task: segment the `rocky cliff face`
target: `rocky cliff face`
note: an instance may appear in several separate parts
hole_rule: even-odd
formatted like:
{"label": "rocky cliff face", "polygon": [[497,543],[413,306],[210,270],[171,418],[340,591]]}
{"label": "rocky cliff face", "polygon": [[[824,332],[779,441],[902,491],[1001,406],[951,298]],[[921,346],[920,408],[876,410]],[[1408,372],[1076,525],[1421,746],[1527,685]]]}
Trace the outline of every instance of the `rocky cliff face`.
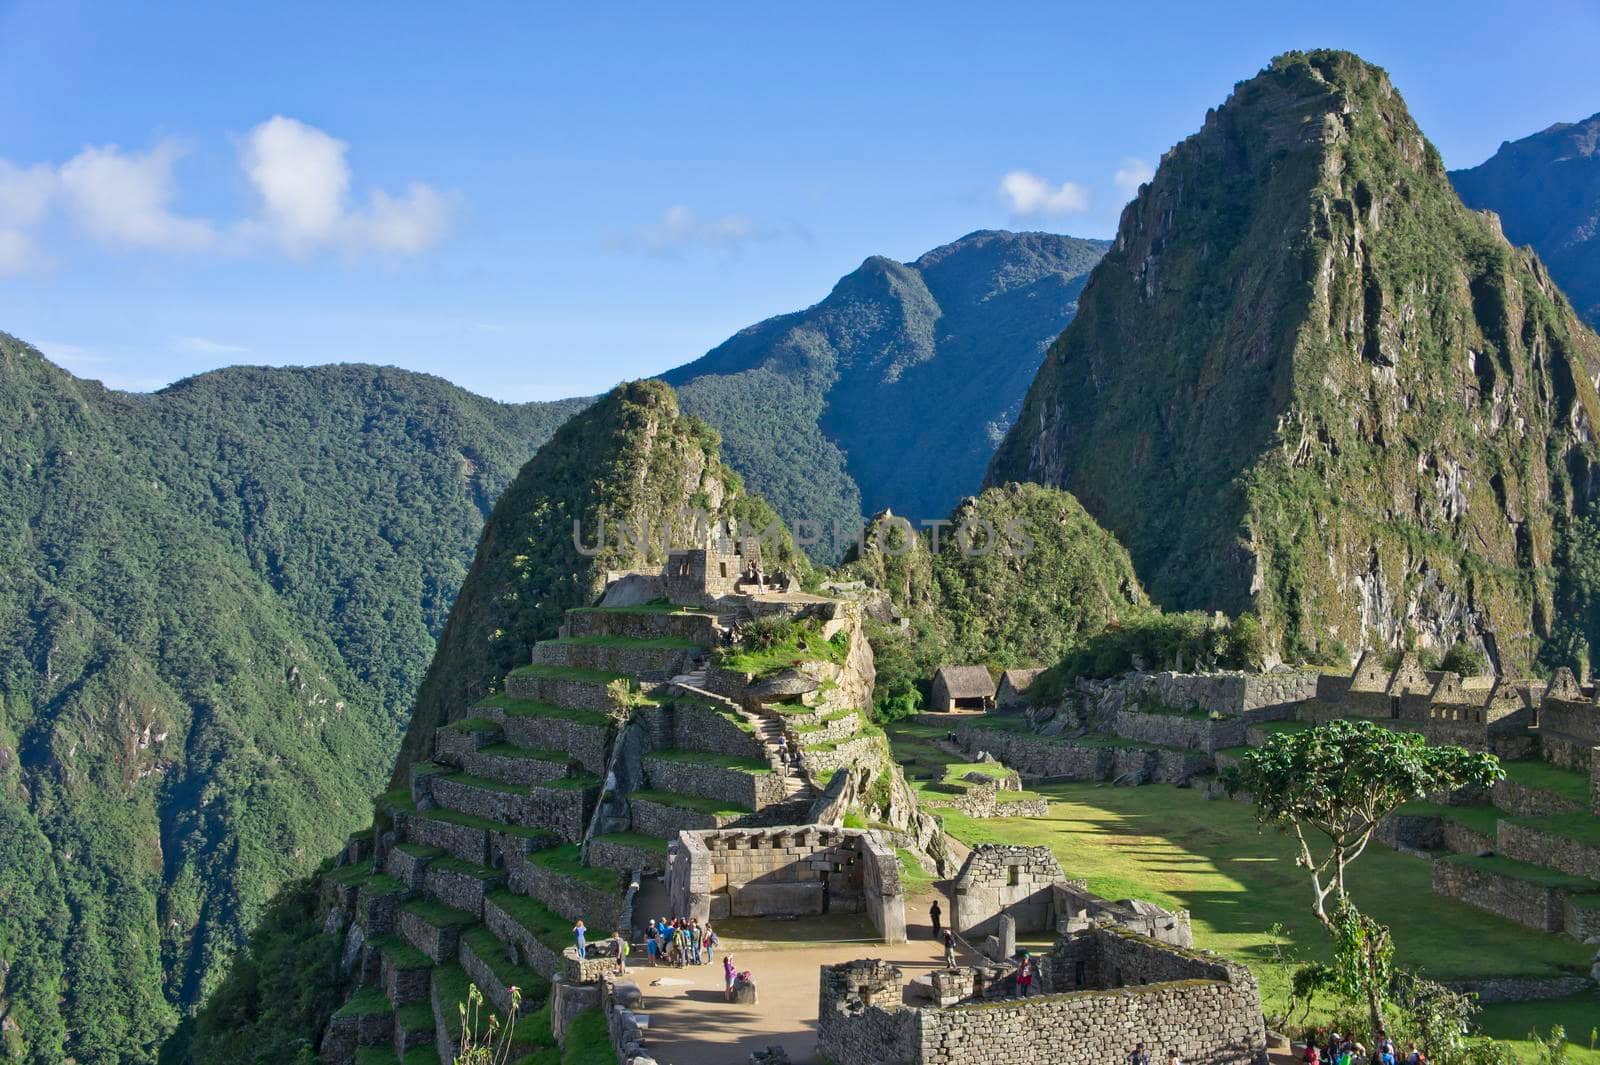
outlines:
{"label": "rocky cliff face", "polygon": [[1491,210],[1500,215],[1507,237],[1517,244],[1532,245],[1579,313],[1591,327],[1600,327],[1600,113],[1578,123],[1559,123],[1531,136],[1502,144],[1496,154],[1477,167],[1450,172],[1449,177],[1465,204],[1476,209]]}
{"label": "rocky cliff face", "polygon": [[990,482],[1025,478],[1065,486],[1127,546],[1148,590],[1165,607],[1257,611],[1286,654],[1339,659],[1368,643],[1396,644],[1412,633],[1422,645],[1443,649],[1461,635],[1494,651],[1503,665],[1525,661],[1552,624],[1552,549],[1573,510],[1597,494],[1594,434],[1599,417],[1600,341],[1580,323],[1537,259],[1505,241],[1494,218],[1467,210],[1451,190],[1440,161],[1384,72],[1345,52],[1283,55],[1207,115],[1203,129],[1168,152],[1153,180],[1125,210],[1113,248],[1091,276],[1075,320],[1053,347],[989,473]]}

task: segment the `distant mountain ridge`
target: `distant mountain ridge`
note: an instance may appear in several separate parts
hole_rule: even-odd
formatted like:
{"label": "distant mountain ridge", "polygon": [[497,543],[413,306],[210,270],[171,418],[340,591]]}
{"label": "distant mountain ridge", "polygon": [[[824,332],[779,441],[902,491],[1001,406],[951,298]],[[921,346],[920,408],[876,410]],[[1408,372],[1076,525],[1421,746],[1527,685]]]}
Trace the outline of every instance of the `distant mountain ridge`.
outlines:
{"label": "distant mountain ridge", "polygon": [[421,676],[471,558],[486,512],[531,451],[585,401],[504,406],[424,375],[370,366],[218,370],[149,395],[119,393],[61,371],[28,345],[0,334],[0,874],[0,1035],[6,1060],[108,1064],[151,1062],[181,1011],[198,1003],[276,888],[313,867],[359,821],[388,774]]}
{"label": "distant mountain ridge", "polygon": [[1464,202],[1470,207],[1495,211],[1501,218],[1507,237],[1515,243],[1532,245],[1588,325],[1600,329],[1600,117],[1600,112],[1578,123],[1558,123],[1525,138],[1503,143],[1492,157],[1476,167],[1449,172],[1451,180]]}
{"label": "distant mountain ridge", "polygon": [[945,517],[961,498],[978,490],[989,455],[1012,421],[1049,344],[1072,317],[1083,282],[1110,242],[1035,232],[978,231],[927,253],[909,264],[874,255],[837,283],[828,296],[811,308],[751,325],[695,361],[660,375],[678,390],[684,412],[705,418],[722,433],[725,459],[793,526],[802,518],[844,528],[886,507],[918,519]]}

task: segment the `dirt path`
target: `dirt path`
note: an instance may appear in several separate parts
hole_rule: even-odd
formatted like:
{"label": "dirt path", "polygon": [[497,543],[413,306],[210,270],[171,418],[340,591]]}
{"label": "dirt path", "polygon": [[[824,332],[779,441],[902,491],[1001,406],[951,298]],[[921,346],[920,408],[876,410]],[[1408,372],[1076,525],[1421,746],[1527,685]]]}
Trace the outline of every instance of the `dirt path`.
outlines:
{"label": "dirt path", "polygon": [[923,938],[895,947],[876,943],[843,943],[814,948],[739,950],[733,954],[737,968],[751,972],[758,986],[758,1005],[737,1006],[724,1001],[721,955],[714,964],[680,969],[637,967],[633,974],[644,996],[643,1011],[649,1016],[648,1048],[660,1065],[747,1065],[750,1052],[772,1045],[782,1045],[796,1065],[815,1062],[819,967],[865,957],[886,958],[904,970],[907,981],[934,967],[940,955],[933,941]]}

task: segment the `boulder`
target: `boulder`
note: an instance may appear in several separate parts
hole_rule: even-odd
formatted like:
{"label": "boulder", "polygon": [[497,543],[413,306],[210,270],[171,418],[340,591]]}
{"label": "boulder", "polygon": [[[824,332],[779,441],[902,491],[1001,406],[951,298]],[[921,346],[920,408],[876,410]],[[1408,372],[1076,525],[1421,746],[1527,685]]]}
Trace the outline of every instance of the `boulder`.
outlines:
{"label": "boulder", "polygon": [[733,1002],[746,1005],[755,1005],[757,1001],[756,983],[752,980],[741,977],[736,979],[733,988]]}

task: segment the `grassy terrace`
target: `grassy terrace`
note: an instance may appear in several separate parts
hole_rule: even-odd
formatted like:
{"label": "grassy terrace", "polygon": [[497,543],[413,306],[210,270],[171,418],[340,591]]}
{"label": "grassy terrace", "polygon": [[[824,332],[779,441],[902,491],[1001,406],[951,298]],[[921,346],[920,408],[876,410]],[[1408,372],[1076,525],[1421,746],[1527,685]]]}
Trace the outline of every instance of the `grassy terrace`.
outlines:
{"label": "grassy terrace", "polygon": [[[444,1026],[453,1038],[459,1038],[461,1025],[460,1012],[447,1004],[467,1002],[470,980],[459,964],[437,967],[433,974],[434,990],[442,1004],[446,1004],[442,1010]],[[555,1046],[547,1012],[540,1010],[521,1014],[513,1031],[513,1042],[521,1051]],[[480,1032],[487,1028],[489,1014],[497,1015],[504,1024],[504,1017],[485,1002],[483,1013],[475,1027]],[[519,1051],[513,1060],[522,1061]],[[531,998],[528,1004],[530,1011],[534,1003]]]}
{"label": "grassy terrace", "polygon": [[605,714],[596,711],[559,707],[543,701],[517,698],[501,693],[482,700],[478,706],[485,708],[495,708],[512,717],[544,717],[557,718],[604,728],[610,724]]}
{"label": "grassy terrace", "polygon": [[718,652],[717,662],[720,667],[730,671],[763,677],[810,661],[824,661],[842,665],[848,652],[848,633],[840,632],[831,640],[822,639],[820,623],[808,623],[794,626],[787,636],[769,647],[760,648],[741,646]]}
{"label": "grassy terrace", "polygon": [[574,923],[555,914],[536,899],[506,890],[500,890],[489,895],[488,900],[513,918],[535,938],[559,955],[567,946],[576,945],[572,930]]}
{"label": "grassy terrace", "polygon": [[631,791],[628,797],[661,805],[688,810],[712,816],[742,817],[748,815],[750,811],[727,806],[715,800],[650,789]]}
{"label": "grassy terrace", "polygon": [[473,914],[451,907],[431,898],[420,897],[403,904],[400,912],[409,913],[436,928],[454,928],[459,929],[469,927],[477,923],[477,919]]}
{"label": "grassy terrace", "polygon": [[394,968],[401,970],[412,970],[432,967],[433,962],[427,955],[398,935],[385,935],[372,941]]}
{"label": "grassy terrace", "polygon": [[[1327,959],[1328,938],[1310,913],[1306,875],[1294,866],[1295,848],[1289,837],[1257,825],[1251,805],[1204,800],[1201,790],[1155,785],[1119,789],[1083,782],[1043,786],[1036,789],[1053,802],[1048,818],[975,820],[941,810],[947,831],[963,843],[1002,842],[1049,846],[1072,876],[1086,878],[1091,889],[1108,898],[1138,897],[1191,913],[1196,944],[1249,965],[1259,975],[1267,1013],[1285,1010],[1291,970],[1303,962]],[[1456,901],[1432,895],[1429,863],[1383,848],[1368,848],[1351,872],[1352,891],[1361,907],[1394,929],[1398,963],[1446,980],[1495,975],[1549,976],[1587,973],[1594,948],[1564,936],[1536,932]],[[1574,1004],[1529,1004],[1529,1010],[1485,1010],[1489,1031],[1502,1038],[1523,1039],[1533,1024],[1565,1023],[1572,1038],[1586,1045],[1600,997],[1590,996],[1587,1014]],[[943,778],[945,766],[958,761],[930,744],[944,728],[896,723],[888,729],[898,760],[918,766],[915,788]],[[1571,1061],[1600,1065],[1600,1056],[1574,1045]]]}
{"label": "grassy terrace", "polygon": [[660,837],[650,836],[634,832],[619,832],[595,836],[591,842],[604,842],[664,855],[667,851],[668,841]]}
{"label": "grassy terrace", "polygon": [[624,607],[609,607],[599,606],[574,608],[569,612],[576,613],[652,614],[674,614],[697,615],[716,618],[714,613],[690,606],[675,604],[665,600],[657,600],[646,604]]}
{"label": "grassy terrace", "polygon": [[1505,815],[1491,806],[1469,805],[1451,805],[1415,802],[1401,807],[1400,814],[1423,816],[1432,816],[1451,821],[1480,834],[1493,838],[1496,831],[1496,822]]}
{"label": "grassy terrace", "polygon": [[554,841],[559,838],[548,830],[516,825],[510,825],[458,811],[440,808],[416,815],[425,820],[439,821],[479,830],[502,833],[524,839],[544,841]]}
{"label": "grassy terrace", "polygon": [[530,968],[513,964],[507,955],[505,946],[486,927],[476,927],[463,933],[462,938],[477,957],[485,963],[505,987],[515,986],[522,991],[524,1002],[531,1006],[548,993],[549,983],[539,973]]}
{"label": "grassy terrace", "polygon": [[571,756],[563,751],[520,747],[504,741],[481,748],[479,753],[509,759],[544,762],[565,765]]}
{"label": "grassy terrace", "polygon": [[1498,855],[1479,857],[1471,855],[1449,855],[1438,860],[1453,864],[1467,866],[1485,873],[1506,877],[1545,888],[1555,888],[1582,895],[1600,892],[1600,883],[1586,878],[1573,876],[1541,866],[1515,860]]}
{"label": "grassy terrace", "polygon": [[645,757],[649,759],[676,763],[708,766],[757,775],[769,774],[775,772],[768,763],[757,759],[722,755],[705,752],[678,750],[655,751]]}
{"label": "grassy terrace", "polygon": [[452,732],[463,733],[484,732],[493,731],[499,727],[493,722],[481,717],[475,717],[462,718],[443,727]]}
{"label": "grassy terrace", "polygon": [[485,882],[501,880],[504,874],[493,869],[481,866],[450,856],[434,859],[430,864],[429,869],[470,877]]}
{"label": "grassy terrace", "polygon": [[618,680],[631,680],[630,675],[586,668],[535,663],[523,666],[511,671],[510,676],[529,677],[601,685],[606,685]]}
{"label": "grassy terrace", "polygon": [[1586,812],[1535,817],[1505,817],[1513,823],[1546,832],[1582,843],[1589,846],[1600,847],[1600,818]]}
{"label": "grassy terrace", "polygon": [[565,637],[552,640],[546,642],[557,645],[677,650],[695,649],[700,646],[692,641],[682,637],[631,637],[608,635],[601,636]]}
{"label": "grassy terrace", "polygon": [[352,1017],[377,1016],[391,1012],[391,1006],[381,986],[370,985],[356,992],[333,1016],[338,1017]]}
{"label": "grassy terrace", "polygon": [[528,858],[529,862],[555,875],[581,882],[587,886],[605,892],[615,892],[619,890],[618,874],[613,870],[594,868],[583,864],[581,860],[581,848],[575,844],[568,844],[533,852]]}
{"label": "grassy terrace", "polygon": [[809,733],[822,731],[832,724],[848,718],[853,715],[866,721],[866,715],[855,709],[847,707],[839,710],[833,711],[825,715],[815,724],[806,724],[791,726],[792,730],[798,735],[803,736]]}
{"label": "grassy terrace", "polygon": [[1590,781],[1588,775],[1564,769],[1541,760],[1503,763],[1508,780],[1526,787],[1548,791],[1587,808],[1590,795]]}

